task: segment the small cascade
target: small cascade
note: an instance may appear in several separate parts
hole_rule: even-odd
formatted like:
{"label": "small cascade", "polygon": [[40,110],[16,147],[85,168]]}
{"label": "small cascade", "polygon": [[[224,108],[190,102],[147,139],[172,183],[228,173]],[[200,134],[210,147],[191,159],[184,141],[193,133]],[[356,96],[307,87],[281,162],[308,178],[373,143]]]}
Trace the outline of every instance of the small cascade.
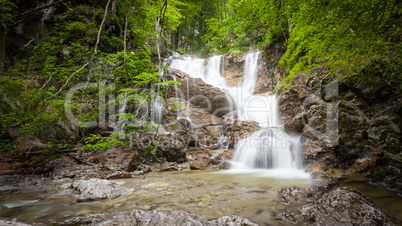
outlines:
{"label": "small cascade", "polygon": [[[185,100],[189,101],[190,99],[189,94],[189,80],[190,79],[186,78],[186,85],[187,87],[186,86],[187,99]],[[189,109],[185,112],[187,112],[187,119],[191,120],[190,115],[190,105],[189,107],[188,105]],[[189,103],[191,102],[187,102]]]}
{"label": "small cascade", "polygon": [[[178,88],[176,84],[174,84],[175,96],[175,100],[178,100]],[[177,109],[176,112],[176,118],[179,118],[180,116],[180,109]],[[175,76],[173,76],[173,80],[176,82],[177,80]]]}
{"label": "small cascade", "polygon": [[224,88],[228,87],[226,81],[226,80],[221,74],[221,63],[223,58],[223,54],[219,56],[214,56],[210,58],[209,57],[208,63],[205,70],[205,76],[203,79],[205,82],[219,88]]}
{"label": "small cascade", "polygon": [[257,52],[255,53],[249,54],[246,56],[245,67],[245,76],[242,85],[241,84],[242,91],[247,93],[254,94],[254,89],[258,79],[258,61],[260,53],[261,52]]}
{"label": "small cascade", "polygon": [[[157,92],[154,98],[153,107],[153,113],[152,117],[153,123],[157,124],[161,122],[162,120],[162,115],[164,106],[164,102],[163,97],[162,98],[159,94],[160,88],[160,84],[158,84],[157,88]],[[158,124],[160,125],[157,125],[158,130],[156,131],[159,133],[165,132],[165,128],[164,128],[163,124]]]}
{"label": "small cascade", "polygon": [[118,116],[118,120],[115,125],[113,133],[118,133],[123,132],[123,131],[125,124],[125,118],[124,114],[126,110],[129,98],[128,99],[127,92],[125,92],[124,95],[120,95],[119,98],[119,107]]}
{"label": "small cascade", "polygon": [[[157,123],[161,122],[162,118],[162,112],[164,104],[163,103],[163,99],[158,93],[155,97],[154,102],[153,123]],[[158,84],[157,92],[159,92],[160,87]]]}

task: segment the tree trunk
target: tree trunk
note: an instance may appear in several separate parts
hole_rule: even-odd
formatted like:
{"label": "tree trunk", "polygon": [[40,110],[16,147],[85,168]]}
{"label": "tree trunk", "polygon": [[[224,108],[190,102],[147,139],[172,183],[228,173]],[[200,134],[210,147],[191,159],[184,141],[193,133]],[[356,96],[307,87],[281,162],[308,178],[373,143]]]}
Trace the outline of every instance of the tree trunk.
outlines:
{"label": "tree trunk", "polygon": [[[0,20],[0,74],[1,76],[4,72],[5,62],[5,58],[6,40],[6,35],[7,29],[5,24],[2,18],[0,18],[1,22]],[[0,13],[2,11],[1,7],[0,9]]]}
{"label": "tree trunk", "polygon": [[[167,9],[167,0],[164,0],[163,4],[161,8],[158,16],[156,19],[155,23],[156,39],[157,49],[158,53],[159,63],[158,71],[161,72],[161,63],[162,65],[161,56],[161,51],[162,53],[164,49],[164,45],[162,35],[163,28],[162,25],[163,21],[162,17],[164,17],[164,12],[165,6]],[[163,12],[163,16],[162,14]]]}

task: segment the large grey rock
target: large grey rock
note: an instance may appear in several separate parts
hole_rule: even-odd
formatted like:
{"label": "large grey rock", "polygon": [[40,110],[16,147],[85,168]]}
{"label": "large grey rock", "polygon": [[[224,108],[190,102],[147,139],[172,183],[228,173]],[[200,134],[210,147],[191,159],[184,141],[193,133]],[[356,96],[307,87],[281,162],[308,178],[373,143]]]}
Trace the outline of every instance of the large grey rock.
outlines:
{"label": "large grey rock", "polygon": [[292,224],[315,225],[393,225],[389,218],[367,197],[356,190],[352,189],[343,190],[339,189],[326,193],[315,193],[310,189],[303,189],[292,187],[288,188],[284,188],[279,191],[279,197],[278,202],[283,205],[287,206],[291,209],[295,206],[300,206],[300,203],[308,203],[303,205],[296,210],[288,211],[279,215],[280,218]]}
{"label": "large grey rock", "polygon": [[188,213],[180,211],[164,210],[154,210],[150,211],[140,210],[135,210],[127,212],[119,212],[108,214],[96,214],[85,217],[79,217],[64,221],[65,222],[57,222],[52,225],[94,225],[98,226],[103,225],[107,226],[112,225],[126,226],[137,225],[158,225],[162,226],[169,225],[176,225],[199,226],[205,225],[218,226],[224,225],[231,226],[239,225],[248,226],[252,226],[256,225],[247,219],[236,216],[224,216],[216,220],[207,221],[203,220],[198,216]]}
{"label": "large grey rock", "polygon": [[135,190],[126,188],[121,186],[125,182],[109,180],[101,179],[91,179],[89,180],[79,180],[72,183],[72,188],[78,192],[78,195],[76,195],[77,201],[88,201],[105,199],[112,198],[116,198],[123,195],[129,194]]}
{"label": "large grey rock", "polygon": [[[230,108],[235,106],[234,105],[231,99],[224,91],[219,88],[213,86],[206,83],[200,78],[193,78],[186,74],[180,71],[176,70],[172,70],[172,74],[179,74],[182,76],[176,76],[178,81],[182,83],[179,85],[177,91],[178,99],[182,99],[188,101],[193,105],[200,109],[204,109],[214,116],[221,117],[226,114],[230,112]],[[168,97],[176,98],[176,94],[175,90],[169,92]]]}

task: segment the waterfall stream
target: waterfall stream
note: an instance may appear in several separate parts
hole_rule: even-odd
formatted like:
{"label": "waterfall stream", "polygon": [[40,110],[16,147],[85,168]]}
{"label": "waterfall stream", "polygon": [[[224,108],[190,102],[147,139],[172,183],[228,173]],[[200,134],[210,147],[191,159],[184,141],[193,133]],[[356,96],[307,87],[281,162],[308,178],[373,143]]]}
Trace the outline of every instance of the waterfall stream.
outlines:
{"label": "waterfall stream", "polygon": [[[235,153],[232,162],[232,168],[226,173],[261,173],[270,177],[289,178],[308,178],[309,174],[303,171],[300,156],[300,135],[290,135],[284,132],[283,127],[280,122],[279,106],[275,95],[264,96],[254,94],[254,90],[258,80],[258,60],[261,52],[247,54],[245,62],[244,79],[238,87],[232,87],[228,86],[226,79],[222,76],[221,67],[223,56],[214,56],[208,59],[205,67],[204,64],[205,60],[188,57],[180,59],[176,54],[172,61],[170,67],[184,72],[195,78],[201,78],[204,82],[224,90],[233,100],[236,108],[231,111],[224,120],[229,120],[233,121],[236,111],[240,120],[252,120],[258,122],[262,129],[256,132],[249,137],[240,141],[235,148]],[[220,142],[227,140],[222,129],[220,132]],[[221,146],[222,150],[227,147]]]}

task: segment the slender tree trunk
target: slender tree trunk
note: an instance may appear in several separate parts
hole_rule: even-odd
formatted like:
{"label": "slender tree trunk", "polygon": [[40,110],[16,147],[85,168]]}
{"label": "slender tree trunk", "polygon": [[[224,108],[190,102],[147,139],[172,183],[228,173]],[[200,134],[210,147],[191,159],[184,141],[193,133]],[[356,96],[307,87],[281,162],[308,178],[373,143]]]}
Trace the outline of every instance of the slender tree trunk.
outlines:
{"label": "slender tree trunk", "polygon": [[220,15],[220,9],[219,4],[219,0],[217,2],[217,9],[218,15],[217,15],[220,21],[221,23],[222,21]]}
{"label": "slender tree trunk", "polygon": [[[167,0],[164,0],[164,2],[161,8],[159,13],[158,18],[156,18],[155,24],[156,36],[157,34],[156,41],[158,54],[159,62],[158,71],[161,72],[161,66],[162,62],[161,57],[161,47],[163,50],[163,41],[161,35],[162,37],[162,16],[165,16],[164,15],[164,8],[167,7]],[[162,14],[163,12],[163,15]]]}
{"label": "slender tree trunk", "polygon": [[[2,75],[4,73],[5,59],[6,35],[7,29],[3,19],[0,14],[0,75]],[[0,12],[1,14],[3,10],[3,6],[1,3],[0,8]]]}

